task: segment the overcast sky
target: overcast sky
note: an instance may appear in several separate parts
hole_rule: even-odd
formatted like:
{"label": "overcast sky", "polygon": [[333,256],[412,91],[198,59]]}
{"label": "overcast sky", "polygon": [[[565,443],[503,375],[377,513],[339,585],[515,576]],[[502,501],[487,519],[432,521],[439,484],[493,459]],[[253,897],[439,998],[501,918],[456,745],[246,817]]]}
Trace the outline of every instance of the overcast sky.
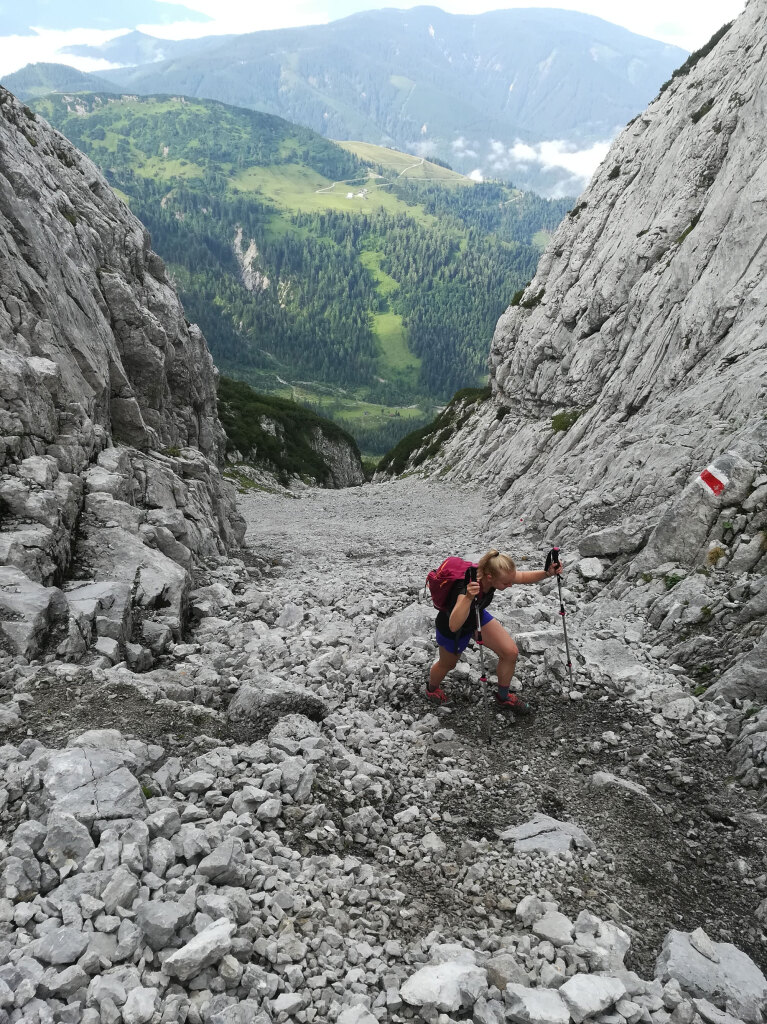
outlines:
{"label": "overcast sky", "polygon": [[[444,0],[433,5],[455,14],[477,14],[489,10],[513,7],[557,7],[580,11],[600,17],[636,32],[692,50],[702,45],[721,25],[739,14],[746,0],[551,0],[547,2],[495,3],[484,0]],[[142,30],[157,36],[180,39],[220,33],[238,33],[325,22],[362,10],[390,7],[408,8],[419,5],[408,0],[390,2],[370,0],[266,0],[184,0],[184,6],[210,16],[209,22],[179,22],[163,26],[139,25]],[[28,63],[42,61],[70,63],[82,70],[98,70],[108,66],[105,62],[60,55],[59,47],[76,43],[99,44],[120,33],[99,31],[87,26],[66,31],[49,31],[43,26],[35,26],[37,34],[26,36],[2,36],[2,8],[0,4],[0,75],[6,75]],[[130,19],[130,0],[125,0],[126,30],[137,27]]]}

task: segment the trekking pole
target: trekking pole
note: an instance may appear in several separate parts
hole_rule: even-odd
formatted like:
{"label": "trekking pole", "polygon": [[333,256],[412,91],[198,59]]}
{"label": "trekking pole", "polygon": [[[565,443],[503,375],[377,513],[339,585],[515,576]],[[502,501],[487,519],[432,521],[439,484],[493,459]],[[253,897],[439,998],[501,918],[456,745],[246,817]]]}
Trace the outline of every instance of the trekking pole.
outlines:
{"label": "trekking pole", "polygon": [[[476,638],[480,653],[481,673],[481,696],[484,706],[484,713],[483,730],[487,745],[491,743],[487,693],[487,680],[485,668],[484,653],[481,626],[481,617],[478,599],[473,600],[476,617]],[[466,583],[477,581],[477,567],[471,567],[466,574]]]}
{"label": "trekking pole", "polygon": [[484,713],[483,726],[484,738],[489,746],[491,742],[487,690],[487,680],[485,668],[483,642],[481,628],[481,618],[478,603],[475,605],[477,628],[477,641],[480,653],[481,673],[480,679],[482,698],[484,706]]}
{"label": "trekking pole", "polygon": [[[566,621],[566,614],[563,602],[561,576],[557,575],[557,579],[560,605],[559,613],[562,619],[567,661],[567,667],[569,674],[570,686],[573,686],[572,665],[569,648]],[[547,555],[544,568],[547,572],[552,564],[560,564],[558,547],[553,547]]]}

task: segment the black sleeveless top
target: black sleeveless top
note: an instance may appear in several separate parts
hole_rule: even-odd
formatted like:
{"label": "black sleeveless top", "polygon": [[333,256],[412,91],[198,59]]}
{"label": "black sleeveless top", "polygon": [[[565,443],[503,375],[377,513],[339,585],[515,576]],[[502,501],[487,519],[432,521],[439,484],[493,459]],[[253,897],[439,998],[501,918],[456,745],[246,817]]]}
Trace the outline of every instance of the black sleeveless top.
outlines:
{"label": "black sleeveless top", "polygon": [[467,583],[463,580],[458,580],[450,590],[447,609],[439,612],[436,618],[436,629],[445,637],[454,640],[458,638],[473,634],[476,629],[476,608],[478,603],[480,614],[490,604],[495,593],[495,588],[490,588],[486,593],[480,593],[479,597],[474,599],[465,623],[455,632],[451,631],[449,624],[450,616],[459,596],[467,593]]}

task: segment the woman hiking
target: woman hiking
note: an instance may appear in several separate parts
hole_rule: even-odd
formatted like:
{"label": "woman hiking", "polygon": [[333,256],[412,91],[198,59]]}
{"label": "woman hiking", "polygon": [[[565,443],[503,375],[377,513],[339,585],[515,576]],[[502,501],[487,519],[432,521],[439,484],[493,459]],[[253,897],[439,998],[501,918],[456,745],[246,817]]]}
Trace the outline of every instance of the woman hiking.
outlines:
{"label": "woman hiking", "polygon": [[532,712],[531,705],[514,693],[509,692],[519,652],[516,644],[506,629],[486,611],[496,591],[502,591],[513,585],[537,583],[562,573],[562,563],[553,561],[548,570],[518,571],[511,557],[496,550],[484,554],[477,565],[476,583],[458,579],[453,585],[444,610],[440,611],[436,619],[436,638],[438,645],[438,660],[432,665],[426,691],[427,697],[443,703],[448,697],[440,687],[445,677],[457,664],[460,656],[476,633],[476,608],[479,608],[483,644],[498,656],[496,701],[498,705],[523,715]]}

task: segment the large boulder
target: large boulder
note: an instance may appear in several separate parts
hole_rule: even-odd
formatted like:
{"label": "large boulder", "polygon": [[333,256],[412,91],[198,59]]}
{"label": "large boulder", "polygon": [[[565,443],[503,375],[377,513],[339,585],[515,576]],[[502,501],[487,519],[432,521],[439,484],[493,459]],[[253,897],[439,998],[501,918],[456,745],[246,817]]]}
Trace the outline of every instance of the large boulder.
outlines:
{"label": "large boulder", "polygon": [[432,635],[434,628],[434,620],[436,613],[434,609],[425,605],[416,603],[394,614],[378,627],[375,638],[377,644],[385,644],[395,648],[399,647],[412,637],[417,636]]}
{"label": "large boulder", "polygon": [[69,814],[88,826],[97,819],[144,818],[147,812],[145,800],[137,779],[126,766],[126,758],[119,753],[93,747],[75,747],[66,750],[54,751],[40,759],[38,765],[41,771],[42,785],[40,791],[30,796],[29,801],[37,816],[42,816],[53,810]]}
{"label": "large boulder", "polygon": [[761,1011],[767,1008],[767,979],[762,971],[749,956],[732,944],[712,941],[700,928],[691,933],[672,930],[666,935],[661,952],[656,961],[655,975],[662,983],[674,978],[689,995],[707,999],[722,1009],[733,1009],[736,1014],[750,1024],[761,1024]]}
{"label": "large boulder", "polygon": [[451,1013],[472,1005],[480,998],[487,995],[488,987],[486,970],[477,966],[471,951],[466,950],[464,954],[440,963],[434,963],[426,965],[409,978],[400,988],[400,994],[403,1000],[412,1006],[434,1005],[439,1012]]}
{"label": "large boulder", "polygon": [[29,658],[37,657],[53,627],[65,625],[67,617],[67,604],[63,592],[56,587],[46,587],[30,579],[20,570],[8,565],[0,565],[0,647],[5,647],[10,653]]}
{"label": "large boulder", "polygon": [[504,993],[507,1017],[516,1024],[570,1024],[570,1010],[557,990],[542,988],[531,988],[513,983],[507,985]]}
{"label": "large boulder", "polygon": [[662,515],[641,554],[635,559],[634,566],[637,571],[651,569],[665,562],[692,564],[706,550],[709,534],[722,509],[737,504],[747,496],[757,468],[734,452],[728,452],[714,459],[710,469],[728,482],[723,492],[717,495],[701,482],[700,474],[696,473],[679,495],[674,498]]}
{"label": "large boulder", "polygon": [[188,981],[198,975],[207,967],[219,962],[231,949],[232,937],[236,930],[236,924],[222,918],[205,928],[178,950],[169,956],[163,963],[163,972],[182,982]]}
{"label": "large boulder", "polygon": [[749,653],[741,657],[712,684],[705,692],[704,699],[710,700],[720,695],[730,701],[738,698],[747,698],[763,704],[767,701],[767,633],[765,631]]}
{"label": "large boulder", "polygon": [[628,522],[619,525],[611,526],[586,534],[579,539],[577,547],[581,556],[585,558],[596,558],[631,553],[639,549],[644,542],[648,532],[646,527],[640,524],[632,527]]}
{"label": "large boulder", "polygon": [[559,993],[570,1011],[570,1015],[575,1024],[580,1024],[584,1019],[599,1016],[627,994],[626,986],[620,979],[595,975],[577,974],[567,980],[559,989]]}
{"label": "large boulder", "polygon": [[234,728],[245,734],[252,734],[255,729],[259,734],[267,734],[281,716],[300,715],[316,721],[321,721],[329,711],[325,701],[313,694],[310,689],[291,679],[282,679],[277,676],[265,674],[249,683],[241,685],[227,709],[227,719]]}
{"label": "large boulder", "polygon": [[556,854],[577,848],[585,850],[594,850],[594,844],[582,828],[575,823],[563,822],[541,813],[537,813],[529,821],[520,825],[510,827],[499,834],[500,839],[513,843],[515,853],[520,854],[535,851]]}

